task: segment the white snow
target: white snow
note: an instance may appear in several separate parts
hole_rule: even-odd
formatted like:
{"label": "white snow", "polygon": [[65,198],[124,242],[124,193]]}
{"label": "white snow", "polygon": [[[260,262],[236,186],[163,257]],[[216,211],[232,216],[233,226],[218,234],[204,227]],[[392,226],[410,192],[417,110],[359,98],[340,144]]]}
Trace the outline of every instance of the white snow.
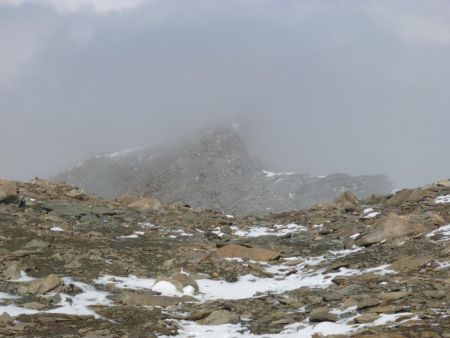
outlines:
{"label": "white snow", "polygon": [[50,231],[57,232],[64,232],[65,230],[60,227],[56,226],[55,226],[51,228],[50,227]]}
{"label": "white snow", "polygon": [[304,226],[293,223],[285,225],[275,225],[271,228],[262,226],[255,226],[250,228],[246,230],[241,230],[236,226],[232,226],[233,234],[237,236],[246,237],[255,237],[271,235],[274,236],[283,236],[287,234],[301,231],[305,231],[308,229]]}
{"label": "white snow", "polygon": [[263,169],[263,173],[269,178],[273,178],[278,176],[282,176],[293,175],[296,173],[292,172],[284,172],[276,173],[264,170]]}
{"label": "white snow", "polygon": [[135,239],[139,237],[138,235],[133,233],[133,234],[125,236],[119,236],[115,238],[119,239]]}
{"label": "white snow", "polygon": [[120,151],[111,153],[104,155],[103,156],[103,157],[107,157],[111,159],[116,159],[141,149],[145,148],[147,146],[139,146],[141,147],[136,147],[127,149]]}
{"label": "white snow", "polygon": [[363,248],[354,246],[353,247],[352,249],[346,249],[335,251],[329,250],[329,252],[333,255],[337,256],[337,258],[343,257],[348,255],[354,253],[364,250]]}
{"label": "white snow", "polygon": [[356,233],[350,236],[349,237],[353,239],[359,238],[358,237],[362,234],[358,233]]}
{"label": "white snow", "polygon": [[67,277],[63,279],[66,284],[73,284],[82,290],[82,293],[72,296],[60,292],[61,301],[57,305],[60,307],[47,311],[49,313],[58,313],[76,315],[91,315],[97,318],[101,317],[94,311],[88,308],[89,306],[96,305],[104,305],[109,306],[113,304],[107,297],[110,293],[96,290],[93,286],[80,282],[75,281],[71,278]]}
{"label": "white snow", "polygon": [[362,218],[364,219],[368,219],[373,218],[380,214],[380,213],[376,211],[372,208],[368,208],[364,209]]}
{"label": "white snow", "polygon": [[[319,288],[326,288],[332,284],[332,279],[337,276],[353,276],[374,273],[381,275],[388,274],[395,274],[395,271],[386,269],[390,265],[384,265],[372,268],[361,270],[342,268],[335,272],[325,273],[325,269],[314,270],[310,267],[317,265],[327,259],[323,256],[302,259],[300,256],[295,258],[302,260],[299,264],[292,266],[283,264],[275,265],[264,265],[266,271],[275,275],[271,278],[262,278],[251,275],[247,275],[241,276],[237,282],[231,283],[223,280],[197,279],[200,293],[194,297],[200,301],[204,301],[222,299],[242,299],[256,296],[267,293],[281,293],[302,287]],[[97,279],[94,283],[101,284],[114,283],[116,287],[120,288],[139,289],[147,289],[161,292],[165,295],[173,295],[175,292],[172,286],[166,284],[156,285],[154,279],[140,278],[135,276],[123,277],[119,277],[108,275]],[[358,248],[351,250],[344,250],[333,252],[334,256],[342,257],[363,249]],[[187,294],[183,291],[183,293],[177,293],[177,295]]]}
{"label": "white snow", "polygon": [[99,284],[106,284],[113,283],[117,288],[126,289],[130,289],[151,290],[156,292],[160,292],[164,296],[179,296],[188,295],[192,296],[195,291],[192,286],[188,286],[184,287],[182,293],[177,290],[175,285],[167,281],[158,281],[157,284],[155,279],[145,278],[140,278],[136,276],[132,275],[125,277],[121,277],[106,275],[94,280],[94,283]]}
{"label": "white snow", "polygon": [[139,237],[140,236],[144,235],[146,233],[143,231],[134,231],[133,234],[121,236],[115,237],[118,239],[135,239]]}
{"label": "white snow", "polygon": [[18,279],[12,280],[10,281],[13,282],[27,282],[35,280],[37,278],[32,277],[27,275],[25,271],[20,271],[20,277]]}
{"label": "white snow", "polygon": [[425,236],[430,237],[431,237],[435,235],[440,234],[443,236],[442,241],[446,240],[450,240],[450,224],[447,225],[443,226],[442,226],[432,231]]}
{"label": "white snow", "polygon": [[5,300],[15,299],[19,299],[20,297],[3,292],[0,292],[0,303],[1,303]]}
{"label": "white snow", "polygon": [[[311,337],[316,334],[322,335],[351,334],[363,328],[377,326],[391,323],[396,324],[398,319],[403,316],[412,316],[412,313],[398,313],[394,314],[381,314],[379,318],[372,323],[364,324],[355,324],[351,322],[359,315],[340,320],[335,323],[331,322],[311,323],[306,319],[302,322],[286,325],[280,333],[276,334],[267,334],[259,335],[253,334],[245,327],[240,324],[230,324],[211,326],[201,325],[195,322],[182,320],[177,322],[181,328],[177,337],[191,337],[214,338],[304,338]],[[418,317],[414,317],[400,322],[414,320]],[[159,338],[167,338],[164,335]]]}
{"label": "white snow", "polygon": [[443,204],[450,203],[450,195],[446,195],[444,196],[438,196],[440,197],[436,198],[435,203],[438,204]]}
{"label": "white snow", "polygon": [[[96,305],[104,305],[109,306],[113,303],[106,297],[110,294],[106,292],[96,290],[94,287],[87,284],[75,281],[71,278],[67,277],[62,279],[68,284],[73,284],[83,291],[77,295],[71,296],[60,292],[61,301],[56,305],[59,307],[46,311],[40,311],[23,308],[13,304],[7,305],[0,305],[0,313],[6,312],[13,317],[25,314],[34,314],[42,312],[78,315],[91,315],[99,319],[99,315],[89,308],[89,306]],[[20,297],[15,296],[3,293],[0,292],[0,303],[6,299],[19,299]]]}

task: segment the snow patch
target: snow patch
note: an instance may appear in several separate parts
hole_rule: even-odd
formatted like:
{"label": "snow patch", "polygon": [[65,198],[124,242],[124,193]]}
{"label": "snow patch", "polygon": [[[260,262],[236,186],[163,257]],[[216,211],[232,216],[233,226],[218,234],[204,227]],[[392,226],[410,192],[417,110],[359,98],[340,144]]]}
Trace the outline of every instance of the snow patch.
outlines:
{"label": "snow patch", "polygon": [[293,223],[285,225],[274,225],[273,228],[270,228],[262,226],[255,226],[250,228],[246,230],[241,230],[236,226],[231,226],[234,235],[244,237],[255,237],[272,235],[273,236],[283,236],[287,234],[301,231],[305,231],[308,229],[304,226]]}
{"label": "snow patch", "polygon": [[280,176],[284,176],[293,175],[296,173],[292,172],[284,172],[276,173],[264,170],[263,169],[263,172],[268,178],[272,178]]}
{"label": "snow patch", "polygon": [[437,199],[436,197],[435,203],[438,204],[443,204],[450,203],[450,193],[449,195],[441,196],[440,195]]}

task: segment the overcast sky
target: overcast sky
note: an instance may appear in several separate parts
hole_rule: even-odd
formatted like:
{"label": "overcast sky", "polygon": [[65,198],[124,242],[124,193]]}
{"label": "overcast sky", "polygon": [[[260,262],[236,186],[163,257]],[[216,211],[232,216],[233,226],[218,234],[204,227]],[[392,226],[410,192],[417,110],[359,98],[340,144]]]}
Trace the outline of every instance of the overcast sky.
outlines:
{"label": "overcast sky", "polygon": [[398,187],[419,185],[450,176],[450,0],[370,0],[339,1],[311,0],[0,0],[0,177],[27,180],[35,176],[49,176],[89,156],[135,146],[161,142],[212,123],[237,121],[244,124],[250,148],[267,163],[268,169],[294,171],[318,175],[340,172],[356,174],[387,173]]}

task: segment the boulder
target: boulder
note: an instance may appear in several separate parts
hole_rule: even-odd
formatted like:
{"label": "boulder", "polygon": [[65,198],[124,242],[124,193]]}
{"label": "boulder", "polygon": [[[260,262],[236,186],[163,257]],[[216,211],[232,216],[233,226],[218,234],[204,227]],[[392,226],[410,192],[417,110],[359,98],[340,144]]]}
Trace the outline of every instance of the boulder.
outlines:
{"label": "boulder", "polygon": [[347,210],[356,210],[360,207],[360,203],[358,199],[355,195],[355,194],[349,191],[345,191],[347,192],[344,192],[334,199],[334,201],[329,205],[338,209]]}
{"label": "boulder", "polygon": [[39,280],[35,280],[31,282],[25,287],[20,289],[20,293],[24,294],[43,295],[55,290],[59,287],[64,285],[63,281],[55,274],[51,274],[44,278]]}
{"label": "boulder", "polygon": [[0,203],[16,203],[18,200],[17,187],[15,182],[11,181],[4,180],[0,180]]}
{"label": "boulder", "polygon": [[212,312],[205,318],[199,321],[200,324],[205,325],[216,325],[231,324],[235,324],[239,322],[239,316],[227,310],[218,310]]}
{"label": "boulder", "polygon": [[429,263],[435,259],[431,256],[404,256],[394,262],[389,268],[395,270],[400,271],[409,271],[416,270]]}
{"label": "boulder", "polygon": [[337,315],[330,313],[328,308],[318,308],[313,310],[310,314],[309,322],[324,322],[326,321],[331,322],[335,322],[339,319]]}
{"label": "boulder", "polygon": [[8,313],[4,312],[0,315],[0,325],[1,323],[6,324],[11,324],[13,321],[13,319]]}
{"label": "boulder", "polygon": [[367,246],[385,241],[389,241],[416,235],[427,232],[431,228],[421,222],[413,221],[411,217],[398,215],[394,213],[388,215],[381,218],[374,224],[372,229],[366,234],[356,240],[356,244],[360,246]]}
{"label": "boulder", "polygon": [[360,324],[372,323],[373,322],[379,318],[379,315],[375,313],[365,313],[355,318],[354,321],[355,323]]}
{"label": "boulder", "polygon": [[398,206],[404,203],[417,203],[424,199],[425,198],[433,196],[433,195],[430,191],[423,189],[417,188],[419,189],[404,189],[398,192],[386,201],[386,205],[391,206]]}
{"label": "boulder", "polygon": [[257,261],[269,261],[274,260],[280,257],[281,253],[277,250],[266,249],[262,248],[248,248],[243,246],[231,244],[230,245],[226,245],[222,247],[217,250],[217,255],[221,257],[232,258],[239,258],[252,260]]}

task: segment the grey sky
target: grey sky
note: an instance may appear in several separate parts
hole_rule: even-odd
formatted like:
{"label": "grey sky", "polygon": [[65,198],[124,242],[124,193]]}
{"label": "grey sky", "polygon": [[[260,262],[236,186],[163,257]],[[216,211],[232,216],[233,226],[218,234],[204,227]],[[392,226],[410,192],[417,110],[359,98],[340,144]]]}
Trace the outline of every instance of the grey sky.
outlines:
{"label": "grey sky", "polygon": [[269,169],[295,171],[320,175],[336,172],[358,174],[387,173],[398,186],[413,186],[450,176],[450,159],[448,147],[450,143],[450,1],[386,0],[368,1],[190,0],[128,0],[0,0],[0,176],[21,179],[51,175],[88,156],[134,146],[160,142],[215,122],[244,121],[247,138],[253,151],[267,163]]}

